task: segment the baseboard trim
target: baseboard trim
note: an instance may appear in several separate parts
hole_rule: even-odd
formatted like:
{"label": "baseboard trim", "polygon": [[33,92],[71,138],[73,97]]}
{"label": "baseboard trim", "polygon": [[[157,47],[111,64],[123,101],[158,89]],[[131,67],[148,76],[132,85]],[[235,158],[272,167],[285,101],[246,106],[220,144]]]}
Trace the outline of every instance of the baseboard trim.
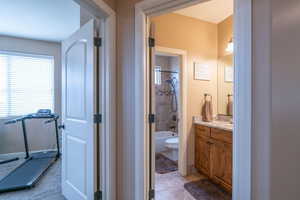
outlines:
{"label": "baseboard trim", "polygon": [[[16,157],[20,158],[24,158],[26,155],[26,153],[24,152],[17,152],[15,153],[10,153],[4,154],[0,154],[0,160],[3,160],[12,158]],[[38,153],[48,151],[56,151],[56,149],[44,149],[46,150],[42,150],[30,151],[30,155],[32,153]]]}

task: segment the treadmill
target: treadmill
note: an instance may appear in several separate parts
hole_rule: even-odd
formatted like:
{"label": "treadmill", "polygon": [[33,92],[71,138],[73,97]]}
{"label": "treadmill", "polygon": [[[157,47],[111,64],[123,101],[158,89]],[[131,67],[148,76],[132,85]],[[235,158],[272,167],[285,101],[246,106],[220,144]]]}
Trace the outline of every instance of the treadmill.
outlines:
{"label": "treadmill", "polygon": [[[59,141],[58,126],[58,122],[59,116],[50,112],[52,110],[42,109],[36,113],[23,116],[19,118],[14,119],[5,123],[6,124],[14,124],[20,122],[22,126],[26,156],[25,161],[0,181],[0,194],[2,193],[33,188],[47,170],[59,159],[60,155]],[[28,142],[27,138],[26,125],[26,121],[35,119],[49,119],[44,123],[50,123],[54,122],[55,126],[56,142],[57,148],[56,150],[40,152],[36,153],[29,153]]]}

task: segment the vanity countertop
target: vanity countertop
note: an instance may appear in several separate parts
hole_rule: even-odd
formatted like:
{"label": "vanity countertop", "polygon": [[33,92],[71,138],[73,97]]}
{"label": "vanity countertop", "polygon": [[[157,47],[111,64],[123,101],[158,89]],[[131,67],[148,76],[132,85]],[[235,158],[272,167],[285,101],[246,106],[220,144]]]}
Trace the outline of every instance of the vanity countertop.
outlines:
{"label": "vanity countertop", "polygon": [[229,122],[225,121],[219,121],[205,122],[200,119],[194,119],[194,123],[197,124],[213,128],[216,128],[221,129],[227,131],[232,131],[233,129],[233,124]]}

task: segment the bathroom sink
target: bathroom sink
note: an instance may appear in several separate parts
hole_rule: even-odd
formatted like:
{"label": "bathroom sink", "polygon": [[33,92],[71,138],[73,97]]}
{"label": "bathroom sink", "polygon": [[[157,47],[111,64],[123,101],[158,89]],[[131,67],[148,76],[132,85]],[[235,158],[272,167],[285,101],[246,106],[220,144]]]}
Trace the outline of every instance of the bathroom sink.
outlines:
{"label": "bathroom sink", "polygon": [[233,124],[227,121],[212,121],[214,122],[210,122],[217,127],[228,129],[233,129]]}
{"label": "bathroom sink", "polygon": [[233,124],[229,123],[230,124],[224,124],[222,125],[229,128],[233,128]]}
{"label": "bathroom sink", "polygon": [[232,131],[233,127],[233,124],[229,121],[216,120],[211,122],[205,122],[198,118],[194,118],[194,122],[198,124],[210,127],[215,128],[223,129],[228,131]]}
{"label": "bathroom sink", "polygon": [[233,125],[229,122],[225,121],[213,121],[212,123],[223,125]]}

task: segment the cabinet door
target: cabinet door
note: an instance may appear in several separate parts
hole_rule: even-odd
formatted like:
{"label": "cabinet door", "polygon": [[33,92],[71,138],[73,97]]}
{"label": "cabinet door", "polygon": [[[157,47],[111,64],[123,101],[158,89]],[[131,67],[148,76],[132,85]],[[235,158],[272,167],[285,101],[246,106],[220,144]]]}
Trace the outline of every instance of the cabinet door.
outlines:
{"label": "cabinet door", "polygon": [[195,125],[195,131],[197,136],[199,136],[210,137],[211,135],[211,128],[199,125]]}
{"label": "cabinet door", "polygon": [[199,143],[200,137],[196,135],[195,138],[195,168],[198,170],[200,170],[201,166],[200,168],[200,148]]}
{"label": "cabinet door", "polygon": [[210,153],[211,149],[209,139],[202,137],[197,136],[196,139],[196,165],[195,165],[197,169],[201,171],[204,174],[208,176],[210,176]]}
{"label": "cabinet door", "polygon": [[214,141],[211,147],[212,165],[212,177],[214,181],[224,186],[227,190],[231,191],[232,185],[232,145],[230,144],[217,141]]}

